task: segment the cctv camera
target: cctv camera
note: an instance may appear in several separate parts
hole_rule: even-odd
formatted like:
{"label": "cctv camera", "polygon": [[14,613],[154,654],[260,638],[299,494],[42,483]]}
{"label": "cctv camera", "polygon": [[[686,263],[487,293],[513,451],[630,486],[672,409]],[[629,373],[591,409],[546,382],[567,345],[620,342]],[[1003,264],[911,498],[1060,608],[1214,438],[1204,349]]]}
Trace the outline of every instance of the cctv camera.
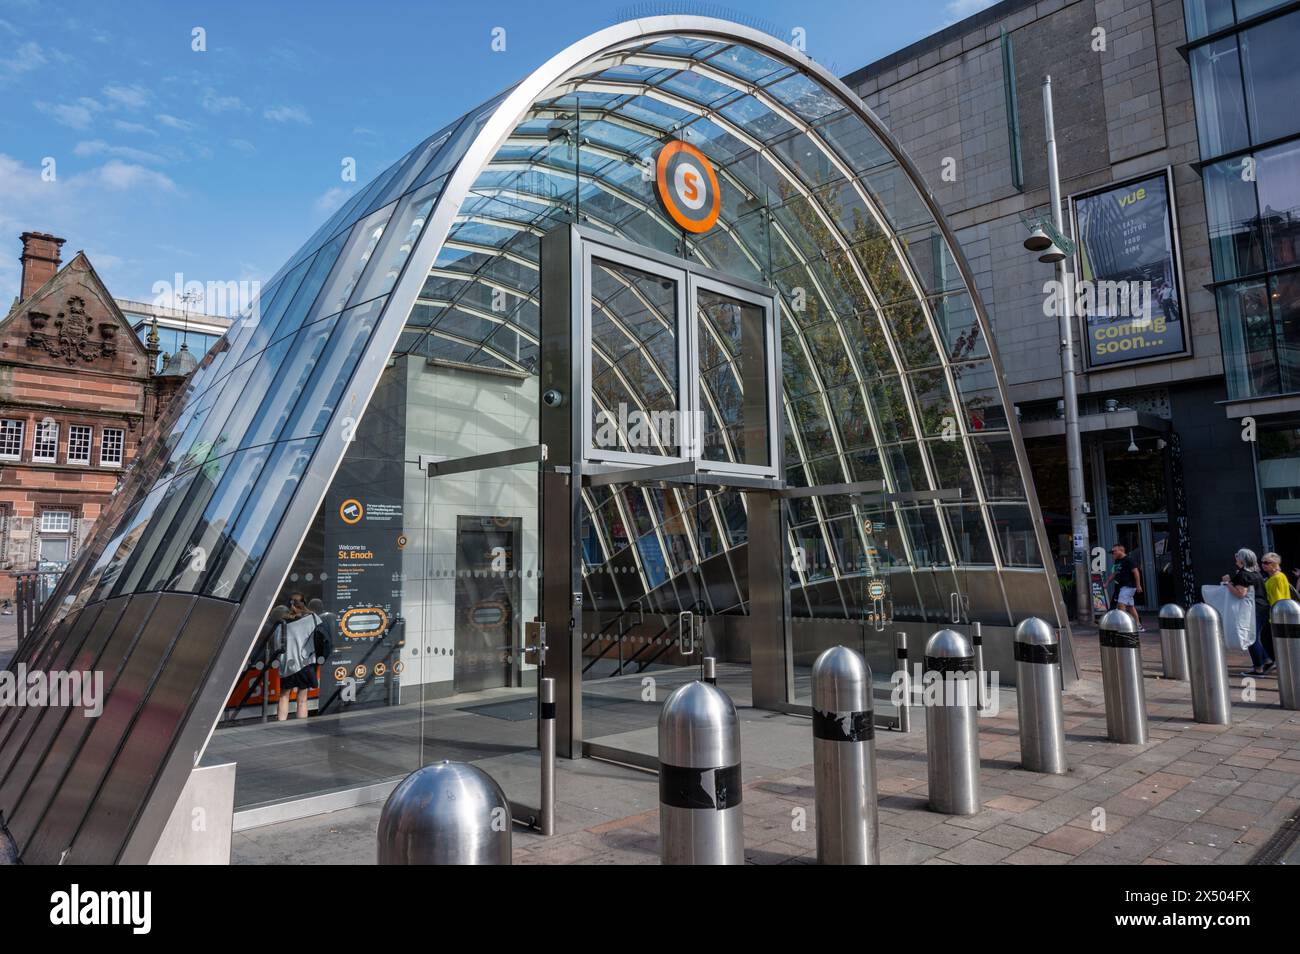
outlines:
{"label": "cctv camera", "polygon": [[564,400],[561,392],[555,389],[548,389],[542,396],[543,401],[547,406],[552,408],[561,406]]}

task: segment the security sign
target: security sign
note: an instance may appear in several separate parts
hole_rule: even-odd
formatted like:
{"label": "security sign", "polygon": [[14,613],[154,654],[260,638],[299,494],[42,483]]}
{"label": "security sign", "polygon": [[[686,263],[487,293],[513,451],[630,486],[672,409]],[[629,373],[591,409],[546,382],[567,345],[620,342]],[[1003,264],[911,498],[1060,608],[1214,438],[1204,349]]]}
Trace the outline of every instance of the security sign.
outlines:
{"label": "security sign", "polygon": [[715,226],[720,210],[721,197],[717,179],[710,163],[698,149],[680,140],[671,140],[660,149],[656,163],[656,188],[659,199],[665,210],[679,227],[693,233],[703,233]]}

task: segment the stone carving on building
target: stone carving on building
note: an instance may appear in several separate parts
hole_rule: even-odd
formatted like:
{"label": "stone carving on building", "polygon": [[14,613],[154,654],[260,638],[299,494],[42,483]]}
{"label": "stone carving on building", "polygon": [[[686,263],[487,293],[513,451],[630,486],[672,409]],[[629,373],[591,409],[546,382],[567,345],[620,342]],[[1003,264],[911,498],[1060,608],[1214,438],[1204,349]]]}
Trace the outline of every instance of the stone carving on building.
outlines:
{"label": "stone carving on building", "polygon": [[62,357],[72,365],[80,359],[91,363],[101,357],[111,359],[116,353],[116,324],[111,321],[99,322],[97,336],[93,324],[85,310],[85,300],[78,295],[67,299],[66,311],[59,311],[50,330],[46,330],[50,323],[48,313],[34,311],[29,314],[30,332],[26,341],[29,346],[43,349],[53,356]]}

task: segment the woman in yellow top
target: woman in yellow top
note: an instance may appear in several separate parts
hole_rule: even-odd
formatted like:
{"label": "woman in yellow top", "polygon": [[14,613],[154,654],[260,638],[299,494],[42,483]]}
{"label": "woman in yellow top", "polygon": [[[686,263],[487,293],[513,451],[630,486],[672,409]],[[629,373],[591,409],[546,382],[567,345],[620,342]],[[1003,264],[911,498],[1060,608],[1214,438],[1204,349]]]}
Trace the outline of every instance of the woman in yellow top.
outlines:
{"label": "woman in yellow top", "polygon": [[[1265,579],[1265,591],[1270,608],[1280,600],[1291,598],[1291,584],[1286,574],[1281,571],[1281,556],[1274,552],[1264,553],[1260,560],[1260,566]],[[1264,629],[1263,637],[1266,641],[1265,648],[1270,659],[1275,658],[1273,653],[1271,621]],[[1265,672],[1272,671],[1273,665],[1265,666]]]}

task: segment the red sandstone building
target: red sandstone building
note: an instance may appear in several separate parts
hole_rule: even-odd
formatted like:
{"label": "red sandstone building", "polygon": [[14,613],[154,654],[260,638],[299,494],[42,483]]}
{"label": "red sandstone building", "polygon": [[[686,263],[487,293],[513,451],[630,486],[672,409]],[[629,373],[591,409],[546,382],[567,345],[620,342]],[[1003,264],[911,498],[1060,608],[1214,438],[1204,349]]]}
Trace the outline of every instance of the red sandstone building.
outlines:
{"label": "red sandstone building", "polygon": [[21,295],[0,324],[0,600],[14,597],[14,575],[39,569],[57,570],[74,558],[85,535],[108,500],[153,418],[197,362],[187,350],[178,352],[159,370],[157,324],[142,342],[82,251],[61,266],[62,239],[45,233],[25,232],[22,237]]}

